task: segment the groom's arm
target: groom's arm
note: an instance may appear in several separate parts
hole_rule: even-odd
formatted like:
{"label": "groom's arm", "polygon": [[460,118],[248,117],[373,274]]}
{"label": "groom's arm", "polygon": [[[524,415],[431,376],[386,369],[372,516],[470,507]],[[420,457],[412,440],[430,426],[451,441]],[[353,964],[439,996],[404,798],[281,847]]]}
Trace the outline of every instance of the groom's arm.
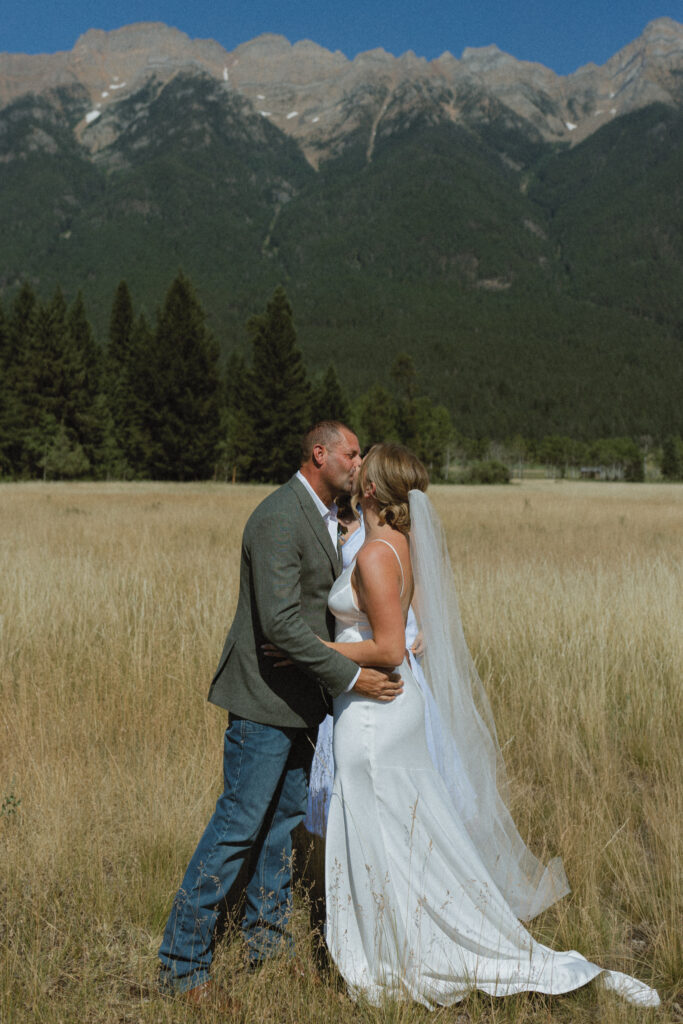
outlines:
{"label": "groom's arm", "polygon": [[365,667],[358,671],[358,666],[348,658],[326,647],[303,619],[300,612],[302,559],[299,547],[288,519],[281,514],[271,514],[249,524],[249,532],[245,537],[251,565],[251,576],[259,622],[265,638],[302,669],[322,684],[333,698],[352,688],[358,695],[386,702],[393,700],[402,690],[402,684],[396,673]]}
{"label": "groom's arm", "polygon": [[251,565],[251,576],[258,618],[264,637],[303,670],[322,683],[332,696],[338,696],[350,687],[358,671],[358,666],[342,655],[326,647],[304,620],[301,614],[301,586],[302,558],[295,529],[286,514],[281,510],[251,521],[249,532],[245,537]]}

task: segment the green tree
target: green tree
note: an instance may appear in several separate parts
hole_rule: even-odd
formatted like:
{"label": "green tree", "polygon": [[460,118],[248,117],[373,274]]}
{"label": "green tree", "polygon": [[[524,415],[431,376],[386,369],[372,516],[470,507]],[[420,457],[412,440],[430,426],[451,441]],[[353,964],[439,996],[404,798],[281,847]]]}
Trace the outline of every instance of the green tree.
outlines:
{"label": "green tree", "polygon": [[506,461],[514,467],[519,475],[520,479],[523,478],[525,461],[526,462],[532,458],[531,446],[527,440],[519,434],[515,434],[512,438],[507,438],[504,442],[503,446],[506,454]]}
{"label": "green tree", "polygon": [[400,436],[397,423],[398,411],[393,397],[381,384],[376,384],[367,392],[360,397],[358,404],[358,420],[360,427],[360,436],[361,444],[365,447],[379,442],[400,440]]}
{"label": "green tree", "polygon": [[662,450],[661,470],[663,478],[672,481],[680,480],[683,476],[683,442],[680,437],[670,435],[663,441]]}
{"label": "green tree", "polygon": [[12,369],[18,366],[21,353],[29,342],[35,326],[35,321],[38,310],[38,302],[34,291],[28,283],[24,282],[14,300],[6,329],[3,360],[4,369],[11,374]]}
{"label": "green tree", "polygon": [[81,445],[71,439],[69,432],[64,424],[60,424],[57,428],[47,449],[39,464],[43,468],[43,479],[75,479],[86,475],[90,468],[90,462]]}
{"label": "green tree", "polygon": [[24,283],[14,300],[3,334],[2,355],[2,385],[0,391],[0,470],[10,475],[20,474],[24,466],[24,440],[26,428],[26,411],[20,395],[20,383],[24,348],[31,346],[38,306],[34,291],[28,283]]}
{"label": "green tree", "polygon": [[[149,475],[158,413],[156,402],[158,366],[159,354],[156,349],[156,337],[144,313],[140,313],[133,326],[127,363],[128,385],[126,391],[126,425],[122,435],[125,449],[121,449],[117,439],[117,444],[124,458],[126,476],[143,477]],[[117,431],[115,439],[121,435]]]}
{"label": "green tree", "polygon": [[252,376],[241,354],[232,353],[227,362],[225,376],[224,401],[221,418],[221,438],[218,448],[218,473],[224,479],[234,481],[249,479],[256,451],[256,437],[253,424],[248,410],[254,403],[250,396],[252,385]]}
{"label": "green tree", "polygon": [[335,420],[348,424],[350,419],[351,413],[349,402],[343,390],[334,365],[330,364],[324,376],[312,393],[310,423],[314,424],[323,420]]}
{"label": "green tree", "polygon": [[623,438],[621,448],[621,456],[625,479],[630,482],[643,482],[645,478],[645,457],[638,444],[632,438]]}
{"label": "green tree", "polygon": [[7,350],[9,334],[9,327],[2,302],[0,300],[0,375],[4,375],[7,359]]}
{"label": "green tree", "polygon": [[395,359],[389,372],[396,388],[396,428],[401,442],[414,451],[429,469],[431,474],[439,477],[443,475],[447,449],[453,433],[452,423],[447,409],[441,405],[435,406],[429,397],[417,395],[417,371],[412,357],[407,352],[400,352]]}
{"label": "green tree", "polygon": [[205,315],[190,281],[181,271],[171,285],[159,316],[150,354],[148,378],[150,389],[146,420],[149,430],[149,471],[154,478],[187,480],[208,478],[214,471],[220,427],[220,379],[217,345],[206,327]]}
{"label": "green tree", "polygon": [[[139,365],[135,343],[135,319],[131,295],[126,281],[122,280],[117,287],[111,309],[104,369],[104,388],[114,428],[114,442],[126,461],[135,464],[133,452],[140,429],[136,387],[139,383],[138,373]],[[135,474],[131,467],[124,471],[125,475]]]}
{"label": "green tree", "polygon": [[396,411],[395,416],[398,439],[405,445],[417,452],[417,409],[416,404],[417,374],[413,359],[408,353],[401,352],[396,357],[392,365],[390,373],[395,389],[395,403]]}
{"label": "green tree", "polygon": [[575,464],[581,456],[582,450],[572,438],[558,435],[547,435],[542,440],[538,448],[538,457],[544,463],[557,469],[561,478],[565,478],[568,467]]}
{"label": "green tree", "polygon": [[0,477],[11,472],[11,464],[8,451],[11,432],[11,414],[10,410],[11,390],[8,382],[5,362],[7,349],[8,327],[2,303],[0,303]]}
{"label": "green tree", "polygon": [[619,479],[624,478],[630,481],[639,482],[644,479],[643,456],[636,442],[629,438],[602,438],[591,443],[588,448],[588,456],[589,460],[604,468],[607,477],[611,479]]}
{"label": "green tree", "polygon": [[72,431],[77,443],[82,446],[88,460],[92,463],[100,432],[100,425],[98,420],[101,410],[95,406],[100,391],[101,373],[100,352],[95,341],[92,329],[87,317],[82,293],[80,291],[68,311],[66,319],[67,330],[66,349],[66,374],[68,383],[64,421]]}
{"label": "green tree", "polygon": [[281,482],[287,479],[299,464],[301,437],[310,424],[310,388],[301,352],[297,345],[291,307],[283,288],[278,286],[269,301],[263,314],[252,316],[246,324],[253,351],[251,382],[245,412],[252,425],[256,442],[254,457],[250,471],[253,479],[265,481]]}
{"label": "green tree", "polygon": [[66,304],[61,290],[57,289],[49,304],[39,306],[33,324],[33,328],[27,335],[16,362],[15,387],[20,406],[21,428],[21,454],[18,468],[21,473],[33,477],[42,475],[44,458],[55,437],[58,426],[66,419],[69,395],[68,331],[66,321]]}
{"label": "green tree", "polygon": [[114,422],[110,411],[106,394],[100,392],[95,399],[93,407],[93,427],[89,434],[89,441],[88,450],[86,454],[90,461],[93,475],[99,479],[127,479],[130,475],[130,467],[116,441]]}
{"label": "green tree", "polygon": [[408,444],[427,467],[432,478],[442,478],[444,474],[444,467],[447,460],[447,449],[453,435],[453,429],[450,416],[447,409],[440,405],[435,406],[428,397],[420,396],[413,401],[414,436]]}
{"label": "green tree", "polygon": [[401,352],[395,358],[390,371],[391,377],[394,382],[399,399],[410,402],[415,398],[417,389],[417,373],[413,359],[407,352]]}

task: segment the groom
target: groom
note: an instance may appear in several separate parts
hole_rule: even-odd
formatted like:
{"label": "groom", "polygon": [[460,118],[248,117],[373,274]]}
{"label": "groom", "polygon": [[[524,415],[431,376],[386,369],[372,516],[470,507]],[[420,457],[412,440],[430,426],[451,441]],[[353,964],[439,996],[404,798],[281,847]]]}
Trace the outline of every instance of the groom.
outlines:
{"label": "groom", "polygon": [[[330,699],[350,689],[364,697],[391,702],[403,689],[395,674],[358,666],[322,643],[318,637],[333,638],[334,621],[327,607],[327,595],[341,568],[334,497],[351,490],[361,460],[357,437],[340,422],[325,421],[312,428],[303,438],[301,470],[269,496],[252,513],[243,533],[238,606],[209,693],[209,701],[230,711],[224,742],[224,791],[188,867],[166,927],[160,951],[162,992],[183,993],[189,1002],[199,1004],[211,998],[210,968],[213,935],[219,910],[247,860],[250,866],[243,929],[252,965],[275,954],[287,941],[285,933],[290,911],[292,831],[305,815],[308,777],[318,725],[326,713]],[[291,659],[291,667],[276,667],[262,649],[269,642]]]}

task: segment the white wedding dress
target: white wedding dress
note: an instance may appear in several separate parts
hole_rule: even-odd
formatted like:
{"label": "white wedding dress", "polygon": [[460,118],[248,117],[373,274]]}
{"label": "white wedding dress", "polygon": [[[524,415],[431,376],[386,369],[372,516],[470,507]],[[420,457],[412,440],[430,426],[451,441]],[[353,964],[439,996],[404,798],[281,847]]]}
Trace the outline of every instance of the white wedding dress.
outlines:
{"label": "white wedding dress", "polygon": [[[413,675],[421,690],[424,700],[427,741],[433,761],[438,764],[439,758],[447,758],[449,763],[447,782],[449,792],[463,814],[467,815],[475,800],[474,793],[469,785],[454,744],[448,742],[437,707],[425,679],[418,657],[411,652],[419,633],[419,628],[413,609],[409,607],[406,625],[405,642]],[[317,740],[311,767],[306,816],[303,823],[308,832],[325,837],[334,777],[333,734],[333,716],[328,714],[319,727]],[[342,547],[343,568],[353,567],[357,555],[365,540],[365,530],[361,515],[360,525]]]}
{"label": "white wedding dress", "polygon": [[[582,986],[600,974],[607,985],[635,1003],[651,1006],[660,1002],[655,991],[627,975],[603,970],[574,951],[556,952],[534,940],[513,911],[481,857],[464,821],[472,811],[467,784],[459,796],[436,769],[427,739],[425,698],[406,658],[399,669],[405,690],[393,703],[379,703],[348,693],[334,700],[334,781],[326,837],[327,944],[333,959],[352,994],[378,1004],[385,998],[409,998],[428,1006],[457,1002],[474,988],[498,996],[529,990],[557,994]],[[334,584],[328,602],[337,622],[336,639],[345,642],[361,641],[371,635],[370,624],[353,599],[350,565]]]}

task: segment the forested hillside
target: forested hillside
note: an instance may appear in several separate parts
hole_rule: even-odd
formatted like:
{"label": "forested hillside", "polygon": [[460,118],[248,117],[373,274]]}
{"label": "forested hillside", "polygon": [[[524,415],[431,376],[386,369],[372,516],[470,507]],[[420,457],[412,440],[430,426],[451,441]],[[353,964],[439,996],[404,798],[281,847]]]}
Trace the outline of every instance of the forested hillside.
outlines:
{"label": "forested hillside", "polygon": [[153,333],[170,284],[181,270],[192,285],[220,354],[219,372],[252,354],[247,320],[262,311],[279,284],[286,290],[307,372],[316,381],[332,365],[351,403],[380,386],[398,403],[395,359],[407,354],[414,368],[413,392],[445,409],[460,437],[536,440],[556,434],[586,442],[602,437],[663,438],[683,434],[683,212],[683,114],[672,85],[670,103],[649,103],[608,120],[577,143],[551,137],[501,99],[466,80],[453,89],[418,78],[390,87],[382,80],[345,96],[335,109],[346,110],[343,130],[304,143],[260,112],[246,95],[202,70],[182,68],[169,76],[147,75],[142,85],[103,110],[90,110],[93,98],[83,84],[24,94],[0,109],[0,298],[8,321],[23,284],[30,287],[38,305],[50,306],[58,287],[69,306],[79,294],[99,352],[108,345],[112,304],[119,282],[125,279],[133,306]]}

